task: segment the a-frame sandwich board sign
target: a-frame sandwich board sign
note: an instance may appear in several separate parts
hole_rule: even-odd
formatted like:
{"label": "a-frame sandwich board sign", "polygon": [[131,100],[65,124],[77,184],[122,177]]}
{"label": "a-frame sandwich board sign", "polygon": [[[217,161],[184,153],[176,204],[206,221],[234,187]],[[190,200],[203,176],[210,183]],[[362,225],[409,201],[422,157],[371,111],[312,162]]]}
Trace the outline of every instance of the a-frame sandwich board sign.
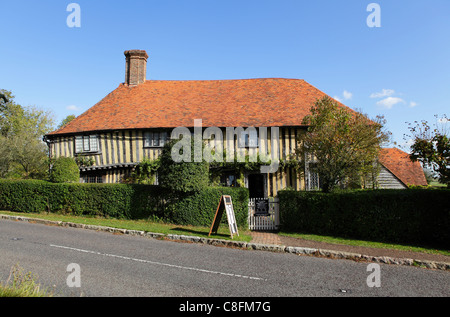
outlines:
{"label": "a-frame sandwich board sign", "polygon": [[212,233],[216,234],[218,230],[222,217],[224,211],[226,212],[231,238],[235,235],[239,236],[233,205],[231,196],[227,195],[223,195],[220,200],[211,229],[209,235],[209,237]]}

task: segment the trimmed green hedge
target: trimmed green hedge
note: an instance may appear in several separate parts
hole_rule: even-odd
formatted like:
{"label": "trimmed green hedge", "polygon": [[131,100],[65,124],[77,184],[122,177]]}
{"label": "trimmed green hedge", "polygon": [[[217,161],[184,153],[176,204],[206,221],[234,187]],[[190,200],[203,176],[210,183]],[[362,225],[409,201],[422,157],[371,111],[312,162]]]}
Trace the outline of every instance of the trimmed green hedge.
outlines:
{"label": "trimmed green hedge", "polygon": [[221,194],[232,195],[238,226],[246,226],[248,208],[248,190],[244,188],[208,188],[194,194],[186,194],[175,197],[162,187],[153,185],[119,184],[58,184],[41,181],[14,181],[0,180],[0,210],[5,210],[28,213],[45,212],[108,217],[123,219],[140,219],[152,217],[177,224],[203,225],[208,226],[212,223]]}
{"label": "trimmed green hedge", "polygon": [[[211,187],[201,191],[187,195],[173,202],[167,209],[170,210],[170,214],[169,218],[175,223],[182,224],[204,226],[211,226],[222,195],[230,195],[232,198],[237,225],[243,227],[247,225],[248,211],[249,193],[248,189],[244,188],[218,187]],[[227,223],[227,217],[225,211],[222,217],[222,223]]]}
{"label": "trimmed green hedge", "polygon": [[290,231],[324,235],[338,236],[346,238],[385,242],[430,245],[450,249],[450,190],[444,189],[411,189],[407,190],[382,190],[342,192],[332,193],[279,191],[281,225],[284,231]]}
{"label": "trimmed green hedge", "polygon": [[96,184],[66,184],[51,183],[43,181],[2,181],[0,183],[0,209],[28,213],[41,212],[45,211],[55,213],[67,213],[77,215],[82,215],[99,216],[117,218],[138,218],[143,217],[146,213],[157,212],[158,208],[152,210],[151,207],[159,205],[157,203],[162,195],[162,191],[156,186],[130,185],[116,184],[118,185]]}

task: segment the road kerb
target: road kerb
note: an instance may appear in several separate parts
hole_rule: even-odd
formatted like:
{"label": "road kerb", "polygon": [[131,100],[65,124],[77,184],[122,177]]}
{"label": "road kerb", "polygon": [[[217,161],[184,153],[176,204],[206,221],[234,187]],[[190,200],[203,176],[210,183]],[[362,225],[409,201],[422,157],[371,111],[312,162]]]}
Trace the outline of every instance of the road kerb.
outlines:
{"label": "road kerb", "polygon": [[450,271],[450,263],[433,261],[404,258],[395,258],[383,256],[374,256],[345,252],[302,247],[296,247],[280,245],[266,244],[227,240],[206,238],[195,236],[156,233],[93,225],[89,225],[69,222],[55,221],[33,218],[0,214],[0,219],[14,221],[20,221],[48,225],[98,231],[110,233],[145,237],[155,239],[163,239],[180,242],[200,243],[215,246],[229,247],[242,249],[283,253],[289,253],[299,255],[322,257],[326,258],[351,260],[359,262],[370,262],[394,265],[413,266],[430,269]]}

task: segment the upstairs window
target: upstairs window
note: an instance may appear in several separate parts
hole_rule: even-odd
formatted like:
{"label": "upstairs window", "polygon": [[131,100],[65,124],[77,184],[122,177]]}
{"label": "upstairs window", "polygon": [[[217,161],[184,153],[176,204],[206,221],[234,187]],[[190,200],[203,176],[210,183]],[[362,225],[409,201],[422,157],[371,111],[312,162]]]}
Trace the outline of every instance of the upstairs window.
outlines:
{"label": "upstairs window", "polygon": [[165,144],[167,140],[167,133],[165,132],[145,132],[144,135],[144,147],[164,147]]}
{"label": "upstairs window", "polygon": [[255,128],[251,129],[250,128],[240,133],[239,140],[239,147],[244,148],[257,148],[258,146],[258,134],[256,129]]}
{"label": "upstairs window", "polygon": [[76,136],[75,139],[75,152],[76,154],[87,153],[99,152],[99,147],[98,136],[96,135],[88,135],[84,136]]}

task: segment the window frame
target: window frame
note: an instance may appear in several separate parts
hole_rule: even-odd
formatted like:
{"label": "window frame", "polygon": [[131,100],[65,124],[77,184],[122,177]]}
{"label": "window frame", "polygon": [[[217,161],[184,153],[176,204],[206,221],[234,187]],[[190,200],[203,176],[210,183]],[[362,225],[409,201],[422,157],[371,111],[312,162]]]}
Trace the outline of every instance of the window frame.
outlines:
{"label": "window frame", "polygon": [[77,155],[90,154],[95,153],[99,153],[100,151],[100,147],[99,136],[96,134],[87,134],[85,135],[79,135],[75,136],[74,141],[74,148],[75,146],[74,153]]}
{"label": "window frame", "polygon": [[239,185],[237,181],[238,179],[238,177],[235,172],[231,172],[231,171],[229,172],[224,172],[220,177],[220,182],[221,186],[226,187],[239,187]]}
{"label": "window frame", "polygon": [[97,174],[91,175],[86,174],[86,175],[81,176],[81,178],[85,184],[104,184],[105,182],[104,176],[102,175]]}
{"label": "window frame", "polygon": [[240,132],[238,139],[238,144],[239,148],[259,148],[259,138],[258,131],[255,127],[254,129],[248,129]]}
{"label": "window frame", "polygon": [[[164,131],[145,131],[143,134],[143,139],[144,148],[163,148],[164,146],[168,141],[169,137],[168,138],[168,133]],[[157,134],[157,138],[155,137]]]}

